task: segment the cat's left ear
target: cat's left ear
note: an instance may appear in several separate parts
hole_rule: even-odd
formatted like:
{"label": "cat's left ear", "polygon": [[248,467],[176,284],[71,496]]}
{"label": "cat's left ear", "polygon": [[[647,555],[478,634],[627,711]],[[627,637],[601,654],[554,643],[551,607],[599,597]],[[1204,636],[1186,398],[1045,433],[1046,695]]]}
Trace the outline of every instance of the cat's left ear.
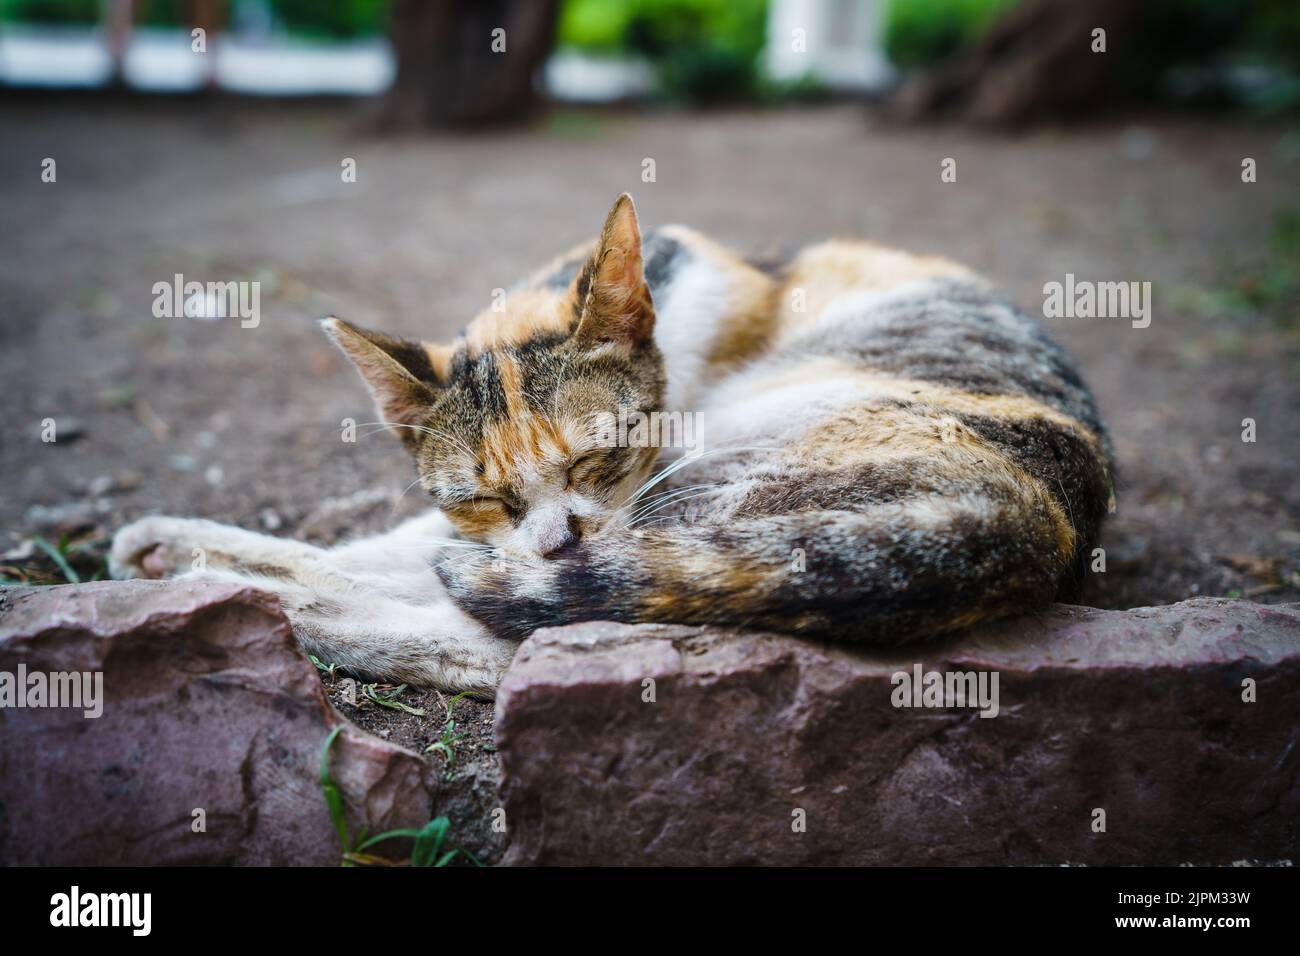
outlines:
{"label": "cat's left ear", "polygon": [[575,280],[574,291],[579,318],[576,335],[592,344],[617,343],[636,348],[650,343],[653,334],[654,311],[650,292],[644,278],[640,230],[631,196],[625,193],[618,198],[608,214],[597,247]]}
{"label": "cat's left ear", "polygon": [[442,382],[434,361],[439,357],[425,344],[360,328],[330,316],[321,322],[322,327],[354,364],[369,388],[383,422],[399,426],[396,431],[403,444],[412,449],[418,446],[418,428],[438,394]]}

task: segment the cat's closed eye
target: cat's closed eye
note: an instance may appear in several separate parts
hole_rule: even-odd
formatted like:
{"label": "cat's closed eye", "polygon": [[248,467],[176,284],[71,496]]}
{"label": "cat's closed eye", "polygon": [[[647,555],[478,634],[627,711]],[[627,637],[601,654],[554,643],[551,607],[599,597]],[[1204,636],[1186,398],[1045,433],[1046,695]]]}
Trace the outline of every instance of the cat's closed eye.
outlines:
{"label": "cat's closed eye", "polygon": [[479,495],[471,498],[462,500],[447,506],[447,510],[476,512],[480,514],[498,512],[512,518],[517,516],[520,511],[518,507],[504,498],[496,495]]}
{"label": "cat's closed eye", "polygon": [[580,456],[572,462],[568,470],[568,483],[571,486],[592,478],[605,453],[600,451],[591,451]]}

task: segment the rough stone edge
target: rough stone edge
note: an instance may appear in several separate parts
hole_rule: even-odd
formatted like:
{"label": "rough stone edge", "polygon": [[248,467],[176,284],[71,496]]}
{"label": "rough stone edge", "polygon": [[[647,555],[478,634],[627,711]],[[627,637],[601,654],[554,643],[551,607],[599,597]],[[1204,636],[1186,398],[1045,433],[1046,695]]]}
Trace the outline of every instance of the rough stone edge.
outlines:
{"label": "rough stone edge", "polygon": [[[68,632],[81,632],[97,639],[98,656],[86,662],[87,669],[101,669],[123,632],[169,633],[178,631],[196,614],[212,613],[218,606],[237,604],[268,618],[267,634],[300,662],[299,686],[291,690],[318,711],[326,735],[341,724],[344,728],[331,751],[331,776],[344,795],[347,818],[354,834],[364,824],[372,834],[396,825],[391,819],[401,801],[401,792],[418,788],[432,813],[441,785],[436,768],[413,751],[378,737],[352,723],[332,705],[310,662],[298,644],[291,625],[274,595],[248,586],[224,582],[132,581],[133,591],[143,586],[157,596],[158,603],[138,606],[134,616],[115,616],[112,630],[100,625],[104,601],[116,599],[123,582],[101,581],[44,587],[0,586],[0,648],[12,641],[34,644]],[[65,599],[70,593],[85,613],[23,616],[23,605],[52,591]],[[407,841],[392,841],[372,852],[400,858]],[[255,687],[260,674],[243,673]],[[370,772],[375,765],[384,767],[379,777]],[[400,821],[401,825],[423,825],[421,821]],[[323,796],[320,813],[327,818]]]}

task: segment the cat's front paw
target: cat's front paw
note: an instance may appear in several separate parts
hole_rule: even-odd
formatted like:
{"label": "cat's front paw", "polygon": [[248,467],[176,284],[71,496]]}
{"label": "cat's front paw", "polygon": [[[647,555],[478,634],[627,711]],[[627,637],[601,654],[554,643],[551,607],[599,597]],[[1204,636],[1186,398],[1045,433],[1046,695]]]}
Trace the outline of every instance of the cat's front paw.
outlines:
{"label": "cat's front paw", "polygon": [[171,517],[155,516],[138,520],[120,529],[114,537],[108,559],[109,574],[116,579],[145,578],[160,578],[181,574],[191,569],[191,550],[182,543],[194,537],[189,528],[190,520]]}

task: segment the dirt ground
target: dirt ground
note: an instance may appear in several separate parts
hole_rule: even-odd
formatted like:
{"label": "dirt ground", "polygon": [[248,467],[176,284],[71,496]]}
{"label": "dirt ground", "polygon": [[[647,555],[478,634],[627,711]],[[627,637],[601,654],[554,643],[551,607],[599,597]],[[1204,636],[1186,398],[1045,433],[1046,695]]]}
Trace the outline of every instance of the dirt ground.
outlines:
{"label": "dirt ground", "polygon": [[[1107,572],[1092,576],[1084,600],[1104,608],[1162,604],[1197,595],[1235,595],[1268,602],[1300,599],[1300,501],[1295,458],[1300,442],[1300,219],[1300,132],[1285,125],[1148,116],[1084,128],[993,138],[955,129],[888,130],[858,107],[708,114],[556,112],[531,130],[379,140],[354,134],[348,104],[155,99],[106,100],[75,96],[9,100],[0,105],[0,378],[6,409],[0,443],[0,575],[48,581],[56,570],[30,536],[63,546],[75,571],[93,576],[107,536],[123,522],[152,512],[196,515],[325,542],[382,528],[422,507],[409,463],[392,437],[364,426],[356,444],[340,440],[341,421],[374,422],[364,387],[314,325],[326,313],[409,336],[446,337],[529,269],[594,232],[614,195],[632,190],[645,225],[684,221],[758,255],[831,235],[856,236],[959,258],[1001,283],[1032,313],[1041,313],[1044,283],[1065,278],[1151,281],[1154,306],[1150,328],[1136,330],[1124,319],[1045,319],[1045,324],[1077,357],[1111,427],[1121,476],[1117,512],[1106,531]],[[185,279],[261,281],[261,324],[153,317],[154,284]],[[413,691],[400,699],[428,709],[424,724],[395,709],[362,703],[362,722],[422,751],[444,728],[444,701]],[[490,746],[490,706],[462,701],[468,747]],[[1241,182],[1242,157],[1257,160],[1258,182]],[[940,162],[956,159],[957,182],[940,182]],[[58,442],[40,441],[43,419],[56,419]],[[41,182],[43,158],[56,159],[57,182]],[[356,160],[357,182],[340,181],[344,159]],[[1256,441],[1242,442],[1244,418],[1255,420]],[[644,159],[654,159],[656,182],[642,182]]]}

